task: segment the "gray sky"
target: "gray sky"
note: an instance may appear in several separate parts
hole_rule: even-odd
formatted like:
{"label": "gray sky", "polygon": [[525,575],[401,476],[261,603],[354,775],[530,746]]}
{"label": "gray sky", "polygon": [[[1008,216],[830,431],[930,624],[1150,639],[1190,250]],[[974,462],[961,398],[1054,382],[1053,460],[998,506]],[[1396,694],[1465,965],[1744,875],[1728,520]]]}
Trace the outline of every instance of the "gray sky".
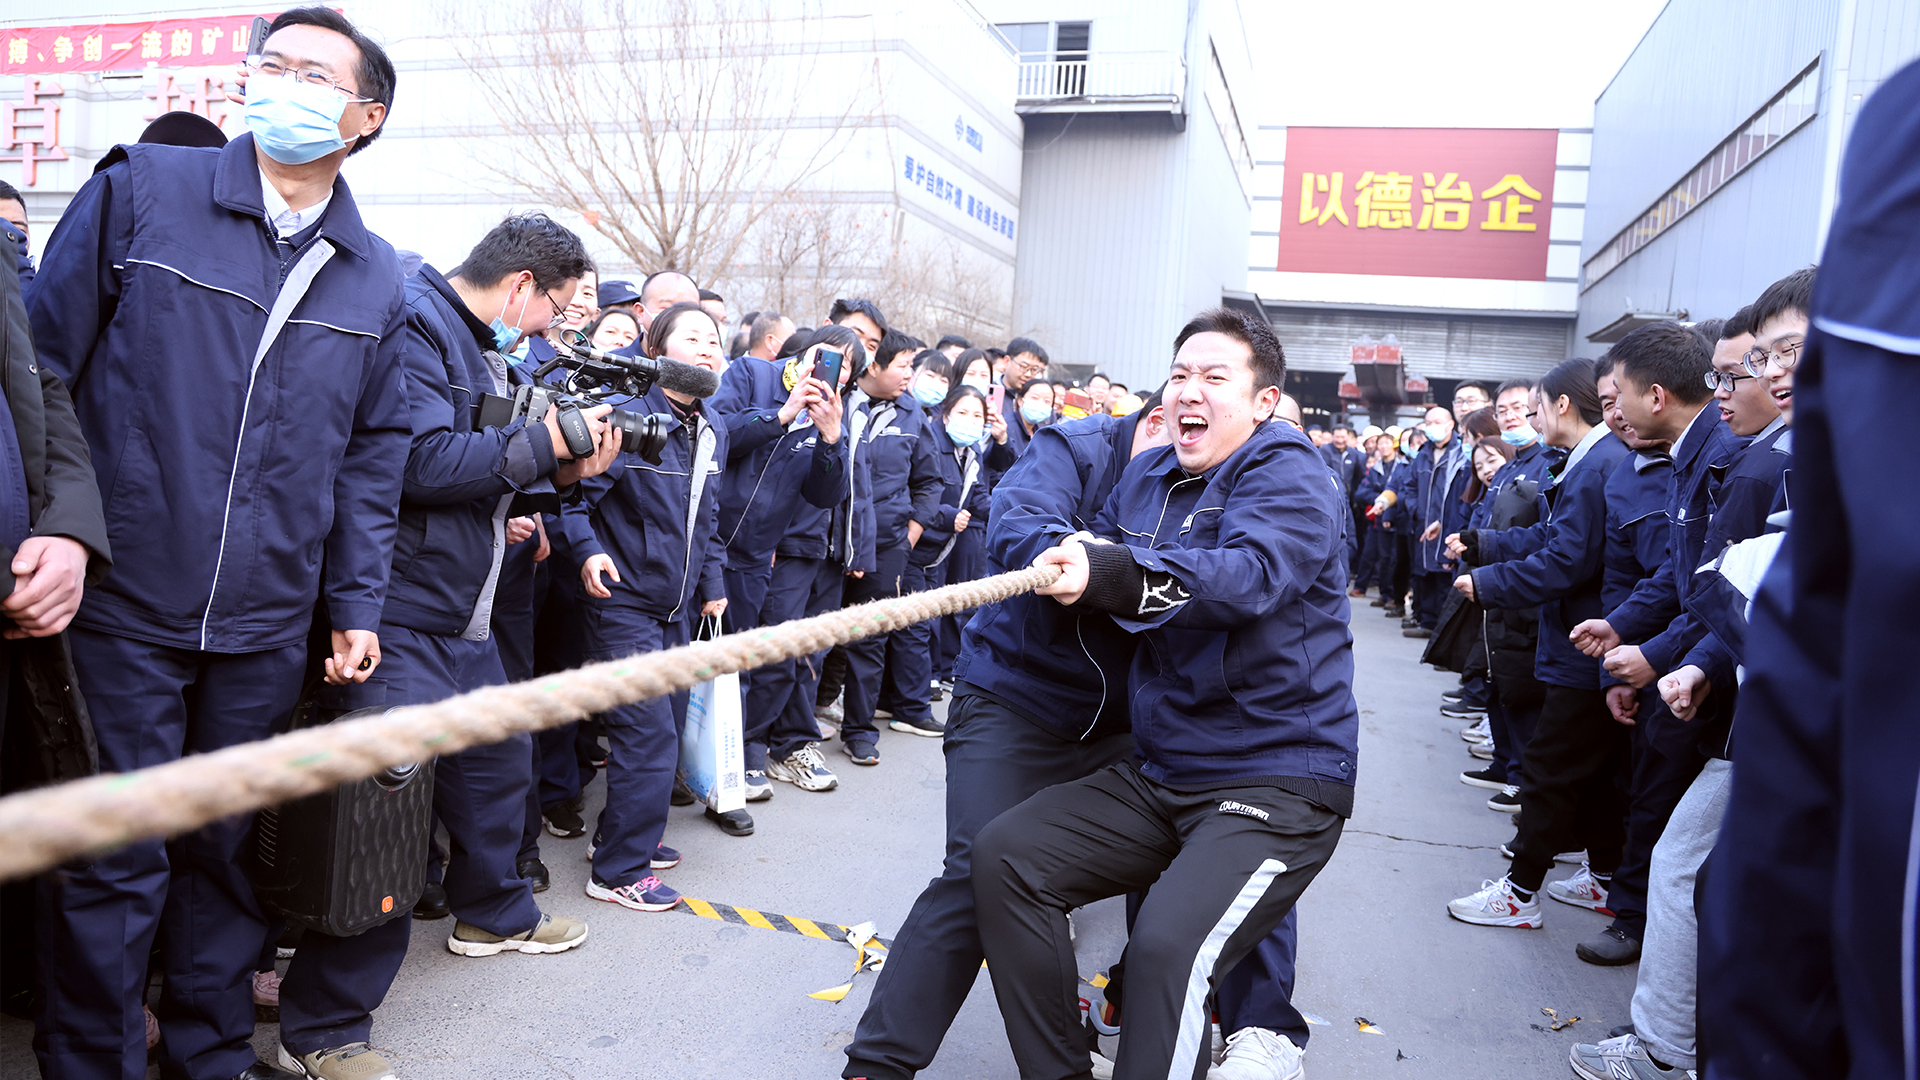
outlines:
{"label": "gray sky", "polygon": [[1592,104],[1664,5],[1665,0],[1521,0],[1451,3],[1446,0],[1367,0],[1363,3],[1298,0],[1240,0],[1258,87],[1256,124],[1343,126],[1582,127],[1590,125]]}

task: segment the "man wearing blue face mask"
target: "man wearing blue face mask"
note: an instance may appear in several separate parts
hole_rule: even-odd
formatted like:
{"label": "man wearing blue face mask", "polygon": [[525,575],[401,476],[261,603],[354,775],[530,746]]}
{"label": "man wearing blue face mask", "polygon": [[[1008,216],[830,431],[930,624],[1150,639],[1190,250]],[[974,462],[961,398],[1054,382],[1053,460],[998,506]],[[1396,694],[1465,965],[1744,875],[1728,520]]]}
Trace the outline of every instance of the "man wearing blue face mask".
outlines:
{"label": "man wearing blue face mask", "polygon": [[[28,304],[39,360],[69,386],[101,486],[117,563],[110,579],[87,591],[70,635],[80,683],[96,730],[102,771],[126,771],[265,737],[294,705],[310,663],[308,636],[316,616],[331,626],[331,649],[310,659],[334,683],[361,683],[380,666],[379,638],[410,432],[398,342],[404,311],[403,275],[394,249],[367,230],[339,173],[344,159],[376,138],[394,95],[395,71],[382,50],[334,10],[312,7],[281,13],[246,76],[246,132],[221,149],[144,145],[116,147],[77,194],[49,241]],[[172,841],[146,841],[47,877],[40,886],[43,993],[34,1045],[44,1077],[122,1079],[146,1072],[143,1008],[149,948],[163,925],[162,1072],[195,1080],[285,1077],[254,1057],[250,979],[267,927],[241,866],[252,816],[243,814]],[[306,949],[283,985],[283,1007],[332,985],[323,948]]]}

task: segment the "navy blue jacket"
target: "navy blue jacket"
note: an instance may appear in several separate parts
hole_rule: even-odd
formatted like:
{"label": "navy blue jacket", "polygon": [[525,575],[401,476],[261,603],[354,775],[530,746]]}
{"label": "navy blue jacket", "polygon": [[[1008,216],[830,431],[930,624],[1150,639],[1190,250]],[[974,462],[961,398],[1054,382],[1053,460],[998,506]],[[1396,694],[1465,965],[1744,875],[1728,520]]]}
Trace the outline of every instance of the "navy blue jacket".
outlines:
{"label": "navy blue jacket", "polygon": [[1390,469],[1384,490],[1393,492],[1396,497],[1395,503],[1377,517],[1375,521],[1385,529],[1398,533],[1405,533],[1416,520],[1416,501],[1413,463],[1410,458],[1402,456],[1396,458]]}
{"label": "navy blue jacket", "polygon": [[1860,109],[1840,173],[1840,192],[1813,296],[1813,326],[1795,373],[1791,528],[1754,606],[1734,727],[1734,767],[1726,817],[1706,879],[1700,927],[1702,1027],[1713,1030],[1712,1073],[1729,1078],[1864,1080],[1912,1075],[1920,1050],[1913,1009],[1920,996],[1920,915],[1911,890],[1920,825],[1915,796],[1920,770],[1920,680],[1915,680],[1911,619],[1920,599],[1914,537],[1920,526],[1920,475],[1888,462],[1883,440],[1861,434],[1900,430],[1920,389],[1920,206],[1920,66],[1909,65],[1888,79]]}
{"label": "navy blue jacket", "polygon": [[724,432],[695,413],[693,425],[681,420],[663,391],[657,386],[630,408],[674,417],[657,467],[634,453],[621,452],[606,473],[580,481],[581,501],[566,508],[553,541],[556,555],[575,575],[592,555],[608,554],[620,576],[618,583],[602,577],[613,596],[604,600],[581,593],[590,635],[601,648],[634,640],[621,624],[634,615],[665,622],[683,618],[708,602],[724,598],[724,546],[718,540],[718,498],[726,452]]}
{"label": "navy blue jacket", "polygon": [[426,265],[406,281],[407,315],[400,337],[413,434],[400,509],[400,528],[394,551],[393,579],[384,614],[385,622],[422,632],[488,639],[492,596],[504,548],[504,522],[507,517],[560,511],[560,501],[550,477],[558,463],[546,425],[516,420],[506,426],[476,429],[474,408],[481,394],[508,394],[521,377],[493,348],[493,335],[432,266]]}
{"label": "navy blue jacket", "polygon": [[[1759,434],[1740,453],[1718,490],[1716,507],[1707,532],[1703,560],[1709,562],[1719,557],[1730,545],[1759,536],[1769,531],[1768,518],[1773,511],[1788,508],[1787,479],[1792,463],[1790,430],[1778,421]],[[1716,688],[1733,687],[1738,654],[1711,632],[1689,650],[1676,666],[1698,665]]]}
{"label": "navy blue jacket", "polygon": [[1357,498],[1357,492],[1367,471],[1367,455],[1357,447],[1351,445],[1343,452],[1330,443],[1320,449],[1321,456],[1340,478],[1345,489],[1350,497]]}
{"label": "navy blue jacket", "polygon": [[1478,556],[1483,564],[1471,572],[1477,600],[1485,607],[1509,609],[1538,604],[1540,623],[1534,674],[1541,682],[1579,689],[1600,689],[1601,662],[1578,651],[1567,638],[1571,627],[1603,613],[1601,593],[1606,531],[1606,485],[1614,469],[1631,454],[1623,443],[1602,425],[1589,434],[1584,451],[1577,447],[1542,493],[1541,523],[1531,527],[1477,532]]}
{"label": "navy blue jacket", "polygon": [[1667,511],[1670,522],[1668,556],[1659,571],[1636,588],[1630,597],[1608,613],[1606,619],[1624,643],[1639,644],[1643,655],[1656,674],[1667,674],[1706,633],[1706,625],[1681,609],[1686,593],[1692,588],[1695,571],[1706,562],[1706,539],[1719,478],[1725,475],[1742,448],[1742,440],[1728,429],[1717,408],[1707,405],[1673,446],[1674,473]]}
{"label": "navy blue jacket", "polygon": [[[977,451],[969,446],[962,457],[943,428],[927,423],[920,441],[929,448],[929,463],[935,468],[940,487],[934,493],[932,512],[923,521],[924,532],[909,554],[910,563],[917,566],[927,566],[949,554],[949,546],[957,546],[965,532],[986,528],[990,514],[990,498],[984,466]],[[964,510],[971,514],[968,529],[961,533],[954,532],[955,517]],[[973,474],[969,484],[968,472]]]}
{"label": "navy blue jacket", "polygon": [[1410,528],[1414,543],[1413,571],[1417,573],[1438,573],[1453,570],[1453,563],[1445,557],[1445,530],[1432,540],[1422,541],[1420,537],[1428,526],[1436,522],[1444,524],[1447,498],[1453,482],[1465,469],[1464,464],[1455,470],[1455,465],[1462,456],[1460,440],[1457,431],[1444,446],[1437,447],[1429,440],[1414,457],[1411,472],[1414,487]]}
{"label": "navy blue jacket", "polygon": [[880,402],[859,393],[848,400],[860,417],[861,444],[856,456],[868,474],[876,552],[906,549],[909,519],[928,527],[937,512],[944,475],[935,460],[935,450],[927,434],[927,410],[909,393],[891,402]]}
{"label": "navy blue jacket", "polygon": [[[318,599],[335,628],[376,629],[385,603],[409,429],[398,341],[405,297],[394,249],[365,229],[345,180],[337,180],[323,219],[285,256],[266,220],[252,136],[245,133],[220,150],[137,144],[83,185],[50,238],[27,304],[38,357],[69,386],[102,493],[115,568],[105,582],[88,589],[76,622],[91,629],[182,648],[227,652],[259,651],[304,642]],[[256,364],[256,353],[287,271],[316,244],[333,250],[282,330]]]}
{"label": "navy blue jacket", "polygon": [[1651,449],[1634,452],[1627,465],[1615,469],[1606,486],[1606,548],[1603,558],[1602,607],[1609,612],[1623,602],[1642,579],[1652,576],[1666,560],[1668,548],[1668,524],[1667,509],[1672,481],[1672,460],[1665,452]]}
{"label": "navy blue jacket", "polygon": [[1306,435],[1287,423],[1262,424],[1245,444],[1204,475],[1187,475],[1170,446],[1145,451],[1129,465],[1092,531],[1127,546],[1143,569],[1172,575],[1190,598],[1149,605],[1114,622],[1139,637],[1129,680],[1134,734],[1144,776],[1174,787],[1204,787],[1277,778],[1307,781],[1320,804],[1349,815],[1357,758],[1358,712],[1352,692],[1353,663],[1347,588],[1346,533],[1352,521],[1337,484]]}
{"label": "navy blue jacket", "polygon": [[808,501],[799,503],[775,549],[777,556],[831,560],[849,570],[876,571],[875,521],[871,491],[872,473],[862,455],[865,448],[850,437],[854,392],[843,394],[843,419],[841,437],[835,445],[844,445],[851,463],[844,468],[848,479],[847,493],[837,502],[823,507]]}
{"label": "navy blue jacket", "polygon": [[[964,628],[952,677],[998,698],[1036,724],[1069,740],[1103,737],[1128,730],[1126,681],[1134,650],[1134,641],[1103,614],[1086,612],[1028,593],[980,608]],[[1094,416],[1045,428],[992,489],[985,537],[991,573],[1031,566],[1034,558],[1073,532],[1090,530],[1129,459],[1139,414],[1124,418]]]}
{"label": "navy blue jacket", "polygon": [[27,235],[10,222],[0,220],[0,243],[16,245],[18,252],[18,277],[23,296],[34,279],[35,271],[30,255],[29,241]]}
{"label": "navy blue jacket", "polygon": [[783,364],[746,355],[731,363],[722,377],[720,389],[703,407],[725,431],[729,458],[721,479],[718,508],[719,534],[727,549],[727,566],[736,570],[769,570],[777,547],[803,501],[813,507],[834,507],[850,492],[844,438],[832,443],[821,442],[804,412],[790,425],[782,426],[777,415],[790,396],[782,383]]}
{"label": "navy blue jacket", "polygon": [[1514,482],[1530,480],[1543,486],[1548,480],[1550,469],[1565,457],[1555,448],[1549,447],[1543,439],[1536,439],[1533,443],[1519,450],[1513,459],[1500,467],[1488,483],[1486,494],[1475,506],[1468,522],[1468,529],[1490,528],[1493,509],[1502,490]]}

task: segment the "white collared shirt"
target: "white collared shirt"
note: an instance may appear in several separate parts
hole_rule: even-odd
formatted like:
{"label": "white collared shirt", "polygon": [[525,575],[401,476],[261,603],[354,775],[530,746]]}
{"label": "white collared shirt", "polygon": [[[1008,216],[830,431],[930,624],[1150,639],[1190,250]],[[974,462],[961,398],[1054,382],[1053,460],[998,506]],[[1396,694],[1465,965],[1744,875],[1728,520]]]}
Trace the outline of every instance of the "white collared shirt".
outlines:
{"label": "white collared shirt", "polygon": [[326,197],[316,204],[301,210],[293,210],[273,185],[265,171],[261,170],[260,176],[263,201],[267,220],[281,238],[289,238],[315,223],[321,218],[330,202],[332,193],[330,188]]}

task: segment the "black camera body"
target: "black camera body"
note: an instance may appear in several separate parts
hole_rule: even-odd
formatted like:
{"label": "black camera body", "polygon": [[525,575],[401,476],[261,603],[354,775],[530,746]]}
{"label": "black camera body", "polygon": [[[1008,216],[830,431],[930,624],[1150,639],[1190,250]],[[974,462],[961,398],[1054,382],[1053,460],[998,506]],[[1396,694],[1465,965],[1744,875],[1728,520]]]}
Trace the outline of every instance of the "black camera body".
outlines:
{"label": "black camera body", "polygon": [[[512,396],[482,395],[476,407],[475,428],[502,427],[522,418],[528,424],[543,423],[550,410],[557,410],[557,421],[572,458],[590,457],[596,447],[583,411],[612,398],[638,398],[649,392],[659,376],[660,362],[644,358],[618,357],[570,341],[569,346],[533,372],[534,383],[517,387]],[[621,435],[621,449],[639,454],[648,463],[658,465],[674,418],[664,414],[637,413],[615,408],[606,419]],[[546,375],[563,366],[569,373],[558,385],[542,382]]]}

